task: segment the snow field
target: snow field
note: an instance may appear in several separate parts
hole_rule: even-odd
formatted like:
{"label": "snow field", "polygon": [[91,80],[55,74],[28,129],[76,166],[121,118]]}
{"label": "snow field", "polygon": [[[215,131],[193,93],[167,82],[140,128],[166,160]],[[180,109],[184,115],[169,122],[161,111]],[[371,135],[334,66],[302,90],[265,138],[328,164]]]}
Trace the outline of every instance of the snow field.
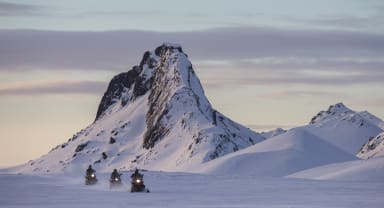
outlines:
{"label": "snow field", "polygon": [[151,172],[144,172],[145,183],[152,193],[128,193],[128,180],[130,173],[126,172],[123,176],[124,185],[122,189],[110,190],[107,181],[109,174],[99,174],[100,183],[94,186],[84,186],[82,174],[78,178],[59,175],[40,176],[0,174],[0,186],[1,192],[0,207],[4,208],[57,207],[61,208],[72,207],[92,207],[96,208],[115,207],[167,207],[171,208],[190,207],[223,207],[286,208],[302,208],[339,207],[354,208],[361,207],[380,208],[384,202],[382,195],[384,188],[384,182],[355,182],[333,181],[315,181],[299,179],[252,177],[223,176],[205,175],[181,173]]}

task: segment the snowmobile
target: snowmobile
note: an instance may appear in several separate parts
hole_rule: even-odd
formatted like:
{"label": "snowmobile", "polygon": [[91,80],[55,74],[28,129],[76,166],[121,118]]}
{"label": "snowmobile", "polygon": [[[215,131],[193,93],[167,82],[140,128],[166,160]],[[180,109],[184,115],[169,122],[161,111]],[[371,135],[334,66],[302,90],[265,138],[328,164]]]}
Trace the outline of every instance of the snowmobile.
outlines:
{"label": "snowmobile", "polygon": [[117,175],[111,178],[110,181],[110,188],[119,187],[122,185],[121,174]]}
{"label": "snowmobile", "polygon": [[136,175],[132,176],[131,188],[131,192],[145,192],[149,193],[150,191],[145,187],[143,179],[143,175],[141,174]]}
{"label": "snowmobile", "polygon": [[97,179],[95,172],[91,173],[85,176],[85,184],[87,185],[91,185],[96,184],[98,180]]}

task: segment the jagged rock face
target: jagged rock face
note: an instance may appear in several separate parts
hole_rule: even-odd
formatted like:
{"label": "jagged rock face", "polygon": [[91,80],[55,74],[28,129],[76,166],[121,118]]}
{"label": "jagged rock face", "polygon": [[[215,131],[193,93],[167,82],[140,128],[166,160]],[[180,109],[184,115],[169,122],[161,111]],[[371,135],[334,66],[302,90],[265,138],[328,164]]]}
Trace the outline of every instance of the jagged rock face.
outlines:
{"label": "jagged rock face", "polygon": [[[146,117],[147,129],[149,130],[145,133],[143,147],[147,149],[153,147],[156,142],[166,135],[172,126],[167,117],[175,114],[178,112],[172,112],[172,108],[183,103],[187,106],[188,103],[198,108],[202,108],[200,101],[201,99],[205,99],[201,86],[198,80],[190,80],[197,77],[196,76],[191,64],[187,59],[186,54],[183,53],[181,47],[173,47],[168,45],[162,45],[155,50],[155,55],[159,57],[158,67],[155,72],[154,80],[148,102],[149,104],[149,110]],[[204,102],[205,105],[202,113],[209,113],[211,110],[210,105],[206,99]],[[185,74],[187,75],[187,80],[183,79]],[[193,86],[195,83],[197,87]]]}
{"label": "jagged rock face", "polygon": [[119,101],[122,107],[123,107],[133,100],[147,93],[151,88],[154,76],[151,75],[156,66],[156,60],[151,57],[151,53],[148,51],[144,53],[144,54],[139,66],[134,66],[130,71],[118,74],[111,81],[106,91],[103,96],[101,101],[99,105],[95,120],[99,119],[103,114],[106,110]]}
{"label": "jagged rock face", "polygon": [[[121,73],[115,76],[110,82],[106,92],[104,94],[98,108],[96,116],[96,120],[112,105],[121,100],[125,92],[131,88],[131,87],[138,78],[138,76],[141,70],[142,69],[136,66],[133,69],[127,72]],[[122,105],[124,105],[128,102],[124,98],[124,101],[122,101]]]}
{"label": "jagged rock face", "polygon": [[156,142],[166,135],[169,130],[165,125],[163,121],[165,117],[169,112],[167,104],[170,100],[173,94],[167,92],[172,92],[174,88],[181,84],[180,81],[180,77],[176,74],[177,72],[175,70],[173,75],[167,76],[170,70],[170,62],[176,62],[177,56],[172,57],[172,59],[168,58],[169,54],[173,54],[174,50],[181,52],[178,48],[174,48],[163,45],[159,47],[155,50],[155,54],[160,58],[160,63],[158,68],[155,73],[154,78],[155,83],[149,97],[149,110],[146,117],[147,131],[144,136],[143,147],[148,149],[154,146]]}

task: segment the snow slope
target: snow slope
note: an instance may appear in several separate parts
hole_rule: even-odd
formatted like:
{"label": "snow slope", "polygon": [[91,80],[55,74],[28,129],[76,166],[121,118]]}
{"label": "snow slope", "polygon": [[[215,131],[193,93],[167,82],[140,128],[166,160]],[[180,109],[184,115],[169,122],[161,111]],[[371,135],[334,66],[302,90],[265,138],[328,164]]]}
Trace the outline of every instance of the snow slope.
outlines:
{"label": "snow slope", "polygon": [[[374,208],[381,208],[384,203],[382,195],[384,191],[384,185],[383,181],[373,182],[314,181],[298,179],[276,178],[271,179],[265,178],[260,179],[256,178],[230,176],[226,177],[180,173],[144,172],[145,183],[152,193],[127,193],[129,183],[127,179],[130,173],[124,171],[123,176],[124,188],[116,190],[110,190],[107,183],[102,180],[96,186],[85,186],[82,177],[76,178],[59,175],[38,176],[34,175],[14,175],[0,174],[0,208],[29,208],[33,207],[46,208],[74,208],[78,207],[85,208],[110,208],[131,207],[154,208],[162,207],[175,208],[230,208],[266,208],[318,208],[322,207],[355,208],[367,207]],[[106,179],[107,175],[100,175],[100,179]]]}
{"label": "snow slope", "polygon": [[201,169],[196,172],[224,175],[242,175],[265,176],[285,176],[296,172],[321,165],[357,159],[355,156],[344,151],[312,134],[302,127],[292,129],[285,133],[271,138],[247,148],[211,161],[202,165]]}
{"label": "snow slope", "polygon": [[384,181],[384,157],[380,157],[376,158],[373,158],[369,160],[362,160],[352,161],[341,163],[332,164],[324,166],[318,167],[293,174],[287,177],[296,178],[312,179],[323,180],[335,180],[358,181],[368,181],[375,182]]}
{"label": "snow slope", "polygon": [[379,118],[372,114],[367,111],[361,111],[363,112],[359,112],[359,114],[373,124],[379,127],[384,131],[384,121],[383,121]]}
{"label": "snow slope", "polygon": [[187,167],[192,167],[244,148],[264,140],[264,137],[233,121],[213,109],[206,97],[203,89],[190,61],[180,46],[176,44],[165,43],[152,51],[145,52],[139,65],[135,66],[129,71],[116,75],[111,81],[100,103],[94,123],[76,134],[66,142],[54,148],[47,154],[13,170],[30,173],[37,173],[68,172],[84,170],[89,164],[93,164],[98,170],[109,171],[115,168],[123,170],[138,167],[153,170],[165,170],[172,171],[183,170]]}

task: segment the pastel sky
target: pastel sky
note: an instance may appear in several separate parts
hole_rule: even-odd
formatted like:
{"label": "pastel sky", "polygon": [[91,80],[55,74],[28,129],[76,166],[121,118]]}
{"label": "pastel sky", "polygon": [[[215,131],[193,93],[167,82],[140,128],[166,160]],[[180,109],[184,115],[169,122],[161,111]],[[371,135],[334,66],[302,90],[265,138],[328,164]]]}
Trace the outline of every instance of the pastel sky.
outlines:
{"label": "pastel sky", "polygon": [[22,163],[46,153],[53,147],[65,141],[75,133],[93,122],[97,107],[110,79],[115,75],[137,65],[145,51],[153,49],[164,42],[173,42],[181,44],[188,55],[214,108],[238,122],[258,131],[268,130],[278,127],[287,128],[307,124],[316,113],[337,102],[342,102],[356,111],[366,110],[384,119],[384,1],[378,0],[236,0],[196,0],[192,1],[158,0],[133,1],[121,0],[98,1],[82,0],[51,1],[41,0],[0,0],[0,166],[8,166]]}

